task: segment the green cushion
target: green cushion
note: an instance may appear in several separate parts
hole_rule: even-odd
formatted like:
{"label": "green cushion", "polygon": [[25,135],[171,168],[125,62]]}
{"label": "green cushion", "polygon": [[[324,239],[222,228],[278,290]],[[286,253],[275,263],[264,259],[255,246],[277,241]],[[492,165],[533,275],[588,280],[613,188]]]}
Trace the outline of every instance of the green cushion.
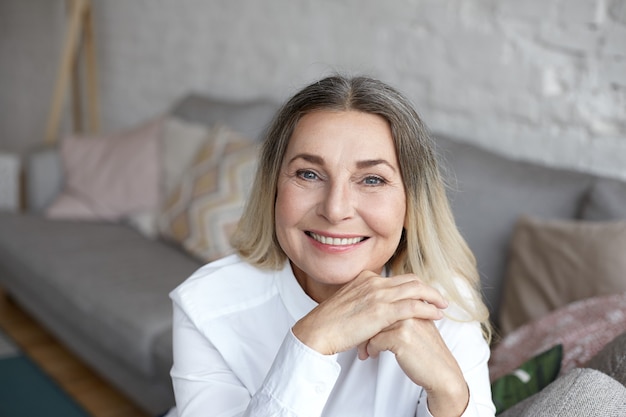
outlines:
{"label": "green cushion", "polygon": [[492,396],[496,409],[496,414],[498,414],[528,397],[536,393],[555,380],[559,373],[561,368],[561,362],[563,354],[563,349],[561,343],[535,356],[527,361],[514,371],[496,380],[491,384]]}

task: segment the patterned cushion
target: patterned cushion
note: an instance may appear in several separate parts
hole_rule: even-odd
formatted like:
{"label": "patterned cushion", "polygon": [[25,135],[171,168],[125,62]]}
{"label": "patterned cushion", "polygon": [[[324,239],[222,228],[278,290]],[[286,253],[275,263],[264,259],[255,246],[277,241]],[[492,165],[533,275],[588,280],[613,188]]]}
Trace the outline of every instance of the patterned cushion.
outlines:
{"label": "patterned cushion", "polygon": [[158,227],[162,236],[180,244],[191,254],[206,262],[212,261],[228,254],[232,251],[229,242],[230,236],[240,217],[255,172],[258,153],[257,144],[224,126],[216,126],[210,130],[207,140],[198,152],[193,163],[184,173],[180,182],[167,199],[158,219]]}

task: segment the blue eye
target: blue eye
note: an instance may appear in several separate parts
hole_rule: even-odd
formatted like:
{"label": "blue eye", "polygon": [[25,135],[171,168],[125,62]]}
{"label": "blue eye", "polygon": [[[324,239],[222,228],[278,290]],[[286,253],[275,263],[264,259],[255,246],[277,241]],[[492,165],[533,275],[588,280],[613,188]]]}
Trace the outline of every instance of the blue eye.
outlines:
{"label": "blue eye", "polygon": [[376,176],[367,176],[363,181],[365,185],[372,186],[381,185],[385,183],[384,179],[381,178]]}
{"label": "blue eye", "polygon": [[310,181],[318,179],[318,175],[314,172],[309,170],[299,170],[298,172],[297,170],[297,175],[301,178],[305,180],[309,180]]}

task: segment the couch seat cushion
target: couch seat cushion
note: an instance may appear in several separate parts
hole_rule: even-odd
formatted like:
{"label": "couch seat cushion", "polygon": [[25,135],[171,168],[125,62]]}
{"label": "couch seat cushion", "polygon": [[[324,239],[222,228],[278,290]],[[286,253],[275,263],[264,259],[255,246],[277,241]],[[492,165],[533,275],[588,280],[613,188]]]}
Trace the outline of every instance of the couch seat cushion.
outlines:
{"label": "couch seat cushion", "polygon": [[154,346],[158,338],[171,332],[171,306],[168,293],[201,265],[175,248],[161,242],[147,239],[131,228],[117,224],[52,220],[32,215],[16,215],[0,213],[0,283],[10,291],[14,289],[41,295],[42,302],[58,306],[67,325],[84,334],[86,338],[129,366],[148,376],[154,375],[161,366],[156,364]]}

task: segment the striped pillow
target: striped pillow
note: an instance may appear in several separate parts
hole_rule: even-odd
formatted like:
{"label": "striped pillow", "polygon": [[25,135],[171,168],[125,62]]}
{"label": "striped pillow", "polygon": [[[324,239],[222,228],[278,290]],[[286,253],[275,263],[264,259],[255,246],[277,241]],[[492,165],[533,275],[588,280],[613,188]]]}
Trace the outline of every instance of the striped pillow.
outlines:
{"label": "striped pillow", "polygon": [[207,141],[198,151],[192,164],[183,174],[180,182],[167,198],[158,219],[158,226],[160,235],[181,245],[187,251],[202,261],[209,262],[233,252],[228,241],[240,217],[249,192],[256,166],[258,154],[258,148],[256,143],[242,136],[225,126],[215,126],[210,130]]}

